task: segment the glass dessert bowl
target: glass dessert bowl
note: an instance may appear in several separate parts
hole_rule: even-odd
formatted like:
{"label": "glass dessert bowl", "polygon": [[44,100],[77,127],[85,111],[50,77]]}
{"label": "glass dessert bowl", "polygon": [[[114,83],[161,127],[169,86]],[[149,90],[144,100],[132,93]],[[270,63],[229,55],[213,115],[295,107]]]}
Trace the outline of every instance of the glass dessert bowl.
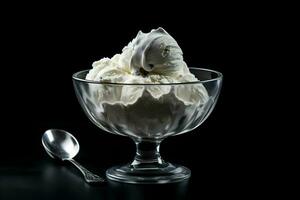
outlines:
{"label": "glass dessert bowl", "polygon": [[160,84],[130,84],[114,83],[90,81],[85,79],[88,70],[78,72],[73,75],[73,82],[76,94],[81,106],[90,120],[101,129],[107,132],[123,136],[131,137],[136,145],[136,155],[131,163],[121,166],[116,166],[111,168],[106,171],[107,178],[111,180],[128,183],[165,183],[181,181],[190,177],[191,173],[189,169],[183,166],[169,163],[162,159],[159,151],[161,142],[166,138],[188,132],[196,128],[205,121],[213,109],[217,101],[220,91],[222,83],[222,73],[208,69],[196,68],[189,68],[190,72],[196,76],[200,81],[180,83]]}

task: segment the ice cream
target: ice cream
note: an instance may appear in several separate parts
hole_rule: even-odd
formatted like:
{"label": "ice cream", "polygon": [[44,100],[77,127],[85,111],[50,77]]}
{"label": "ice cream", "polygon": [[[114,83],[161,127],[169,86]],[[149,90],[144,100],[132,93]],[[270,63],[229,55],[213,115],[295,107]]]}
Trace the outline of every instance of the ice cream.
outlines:
{"label": "ice cream", "polygon": [[[132,134],[138,134],[145,137],[162,136],[171,130],[175,131],[177,125],[183,120],[189,120],[194,114],[198,114],[209,99],[206,89],[201,83],[193,84],[173,84],[177,83],[198,82],[198,80],[189,70],[183,59],[183,53],[175,39],[171,36],[162,28],[158,28],[148,33],[144,33],[140,31],[137,35],[128,45],[124,47],[121,54],[117,54],[110,58],[104,58],[93,63],[92,67],[85,79],[104,83],[90,86],[91,98],[96,98],[99,103],[97,108],[98,112],[93,115],[104,118],[109,125],[116,124],[116,129],[123,128],[123,133]],[[110,85],[109,83],[119,83]]]}
{"label": "ice cream", "polygon": [[[183,59],[183,52],[173,37],[171,37],[163,28],[159,28],[148,33],[143,33],[140,31],[134,39],[125,47],[123,49],[121,54],[117,54],[110,59],[107,57],[93,63],[93,69],[90,70],[86,77],[87,80],[115,83],[128,83],[149,84],[193,82],[198,80],[194,75],[190,73],[186,64]],[[118,92],[113,96],[118,98],[112,98],[113,101],[120,101],[126,104],[134,103],[143,93],[145,89],[154,97],[158,98],[170,92],[171,87],[163,86],[165,87],[158,86],[156,87],[144,87],[134,88],[138,91],[128,91]],[[187,91],[185,87],[183,91],[174,91],[174,94],[185,103],[196,103],[194,102],[204,103],[207,99],[207,93],[204,87],[198,85],[197,92]],[[124,86],[122,90],[130,90],[131,87]]]}
{"label": "ice cream", "polygon": [[132,42],[132,54],[130,64],[131,68],[138,72],[142,69],[147,72],[151,72],[151,74],[158,74],[170,76],[174,76],[174,72],[177,76],[181,74],[185,74],[188,72],[187,67],[183,59],[183,53],[181,49],[175,40],[162,28],[157,29],[145,34],[140,31],[137,36]]}

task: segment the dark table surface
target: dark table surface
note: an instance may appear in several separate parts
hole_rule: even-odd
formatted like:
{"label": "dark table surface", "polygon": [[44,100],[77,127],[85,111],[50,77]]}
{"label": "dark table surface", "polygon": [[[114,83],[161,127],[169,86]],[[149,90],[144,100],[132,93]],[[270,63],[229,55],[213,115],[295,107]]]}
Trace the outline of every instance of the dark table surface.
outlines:
{"label": "dark table surface", "polygon": [[[12,167],[12,165],[6,165],[5,167],[1,167],[0,194],[0,199],[81,199],[148,199],[152,198],[158,199],[167,195],[173,199],[181,199],[187,197],[188,182],[183,182],[174,184],[158,185],[149,185],[145,186],[141,185],[126,184],[122,184],[115,182],[110,182],[99,185],[90,185],[84,182],[81,176],[75,168],[67,164],[65,165],[60,165],[48,159],[43,159],[30,163],[26,163],[18,164],[18,167]],[[88,168],[93,169],[94,172],[103,175],[103,171],[100,166],[92,165],[84,163]]]}
{"label": "dark table surface", "polygon": [[[241,160],[233,150],[229,140],[223,140],[227,137],[217,132],[218,128],[208,127],[216,121],[212,116],[212,120],[208,120],[207,125],[196,129],[193,134],[184,134],[179,136],[167,138],[161,145],[161,153],[163,158],[167,161],[183,165],[191,169],[192,175],[189,180],[177,183],[154,185],[140,185],[119,183],[110,181],[104,184],[96,185],[90,185],[86,183],[78,170],[68,162],[61,162],[54,160],[47,155],[42,146],[40,141],[40,137],[44,128],[40,126],[40,130],[33,130],[35,136],[28,139],[24,137],[15,142],[15,146],[18,150],[6,148],[1,151],[2,157],[0,167],[0,199],[110,199],[158,199],[168,197],[168,199],[198,199],[204,197],[235,197],[243,188],[239,179],[239,176],[245,177],[246,172],[240,173],[239,168],[243,166],[238,162]],[[80,142],[80,153],[74,158],[88,169],[102,176],[105,176],[105,170],[109,167],[130,162],[133,158],[135,151],[134,143],[130,139],[120,136],[102,133],[98,134],[99,130],[87,122],[84,128],[85,132],[77,130],[74,128],[65,128],[74,134]],[[16,139],[12,136],[8,141],[13,141]]]}

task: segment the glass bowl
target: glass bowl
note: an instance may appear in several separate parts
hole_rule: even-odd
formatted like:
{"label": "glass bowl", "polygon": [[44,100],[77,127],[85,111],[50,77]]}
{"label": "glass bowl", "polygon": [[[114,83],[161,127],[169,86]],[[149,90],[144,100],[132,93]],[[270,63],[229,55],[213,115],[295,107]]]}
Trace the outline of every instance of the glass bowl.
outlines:
{"label": "glass bowl", "polygon": [[125,165],[112,167],[106,171],[107,178],[111,180],[128,183],[150,183],[148,184],[176,182],[189,178],[191,174],[190,170],[186,167],[170,163],[163,160],[160,155],[160,144],[165,138],[185,133],[190,131],[201,125],[210,114],[216,104],[220,91],[223,77],[221,73],[216,71],[200,68],[190,68],[190,72],[196,76],[201,81],[180,83],[162,84],[129,84],[100,82],[85,80],[88,70],[78,72],[73,75],[73,83],[78,100],[88,118],[97,126],[104,131],[115,134],[132,138],[136,145],[136,154],[132,162]]}

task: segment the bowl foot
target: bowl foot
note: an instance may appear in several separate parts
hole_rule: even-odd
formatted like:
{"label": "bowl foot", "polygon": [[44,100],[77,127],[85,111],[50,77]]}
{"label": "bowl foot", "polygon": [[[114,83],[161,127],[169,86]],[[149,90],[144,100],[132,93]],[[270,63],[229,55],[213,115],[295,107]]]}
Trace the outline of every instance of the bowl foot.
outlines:
{"label": "bowl foot", "polygon": [[187,168],[183,166],[166,163],[165,167],[157,167],[153,168],[145,167],[140,167],[136,168],[129,164],[122,166],[117,166],[110,168],[106,171],[106,175],[109,180],[121,182],[125,183],[140,184],[158,184],[178,182],[187,179],[191,176],[191,171]]}

